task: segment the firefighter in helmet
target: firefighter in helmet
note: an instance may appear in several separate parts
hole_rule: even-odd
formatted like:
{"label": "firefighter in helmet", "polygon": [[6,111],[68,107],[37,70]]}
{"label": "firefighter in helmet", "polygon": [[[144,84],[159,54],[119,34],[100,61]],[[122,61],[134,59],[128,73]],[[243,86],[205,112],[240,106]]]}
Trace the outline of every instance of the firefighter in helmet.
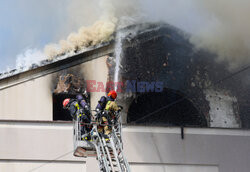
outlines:
{"label": "firefighter in helmet", "polygon": [[103,116],[102,114],[101,120],[104,125],[103,129],[104,131],[104,136],[106,137],[110,134],[112,130],[112,126],[110,125],[114,124],[114,121],[116,121],[116,112],[120,111],[121,110],[121,106],[120,108],[115,101],[117,96],[117,95],[116,91],[113,90],[108,93],[105,106]]}
{"label": "firefighter in helmet", "polygon": [[91,126],[91,119],[89,106],[85,99],[84,99],[82,95],[77,95],[75,99],[66,98],[63,102],[63,108],[69,110],[70,112],[71,117],[76,120],[78,118],[81,123],[82,129],[81,127],[81,132],[85,137],[82,139],[89,140],[90,138],[90,136],[86,133],[89,133],[90,132],[92,127]]}

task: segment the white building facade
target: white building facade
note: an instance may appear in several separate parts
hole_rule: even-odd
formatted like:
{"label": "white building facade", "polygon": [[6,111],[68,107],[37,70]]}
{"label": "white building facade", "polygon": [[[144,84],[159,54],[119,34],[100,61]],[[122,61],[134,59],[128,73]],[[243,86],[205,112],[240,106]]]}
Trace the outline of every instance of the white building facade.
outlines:
{"label": "white building facade", "polygon": [[[112,53],[112,47],[108,46],[99,48],[102,50],[95,50],[83,53],[67,59],[56,62],[31,70],[4,78],[0,80],[0,172],[52,172],[56,171],[65,172],[72,171],[93,172],[99,170],[97,162],[95,157],[81,158],[77,158],[73,156],[73,126],[71,122],[65,121],[57,121],[53,120],[53,91],[54,87],[53,83],[57,75],[61,72],[67,72],[67,70],[76,70],[87,79],[103,82],[107,82],[108,70],[106,63],[107,54]],[[228,172],[249,172],[250,166],[250,130],[232,129],[200,128],[184,128],[183,134],[180,127],[160,127],[134,126],[124,125],[123,132],[124,152],[130,164],[132,171],[137,172]],[[91,93],[91,107],[94,108],[99,97],[106,93],[101,92]]]}

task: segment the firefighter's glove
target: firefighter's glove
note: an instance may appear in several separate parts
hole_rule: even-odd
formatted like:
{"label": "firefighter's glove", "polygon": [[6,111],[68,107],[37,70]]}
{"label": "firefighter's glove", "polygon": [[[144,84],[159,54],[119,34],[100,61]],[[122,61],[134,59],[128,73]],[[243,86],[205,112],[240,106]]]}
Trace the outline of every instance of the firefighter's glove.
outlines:
{"label": "firefighter's glove", "polygon": [[117,107],[121,110],[123,110],[123,107],[120,105]]}
{"label": "firefighter's glove", "polygon": [[117,113],[121,112],[122,109],[123,111],[123,107],[119,105],[118,108],[119,108],[117,112],[119,112]]}

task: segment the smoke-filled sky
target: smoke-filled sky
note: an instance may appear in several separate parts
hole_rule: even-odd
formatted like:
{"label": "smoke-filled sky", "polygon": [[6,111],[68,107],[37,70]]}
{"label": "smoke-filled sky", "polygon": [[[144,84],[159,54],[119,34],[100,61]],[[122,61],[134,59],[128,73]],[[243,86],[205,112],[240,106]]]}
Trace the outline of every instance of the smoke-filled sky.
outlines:
{"label": "smoke-filled sky", "polygon": [[7,67],[14,68],[17,66],[26,65],[51,56],[64,52],[68,52],[78,46],[86,46],[98,43],[107,38],[115,29],[119,25],[126,25],[131,23],[152,22],[164,21],[192,34],[190,41],[198,48],[203,48],[218,54],[217,62],[223,62],[227,63],[229,69],[234,69],[245,64],[250,63],[250,24],[249,20],[250,16],[250,1],[246,0],[180,0],[86,0],[10,0],[8,1],[0,0],[0,71],[6,70]]}
{"label": "smoke-filled sky", "polygon": [[63,18],[65,18],[65,14],[64,12],[68,2],[65,0],[53,0],[53,2],[49,0],[45,0],[41,1],[37,0],[9,0],[11,1],[0,0],[0,62],[0,70],[6,70],[7,67],[15,68],[16,59],[17,55],[23,52],[29,48],[36,48],[40,49],[46,44],[51,41],[55,41],[61,36],[69,31],[66,29],[61,29],[61,33],[58,32],[58,28],[64,28],[63,22]]}
{"label": "smoke-filled sky", "polygon": [[[56,42],[66,37],[70,32],[75,31],[82,25],[91,25],[97,18],[99,11],[93,10],[96,3],[96,1],[92,0],[87,3],[80,0],[73,0],[74,4],[71,0],[12,0],[8,1],[4,0],[0,0],[0,72],[4,71],[8,68],[15,68],[17,57],[34,52],[39,55],[39,52],[41,52],[46,44]],[[85,11],[79,10],[81,5]],[[91,11],[86,9],[87,5]],[[80,18],[84,16],[89,18]]]}

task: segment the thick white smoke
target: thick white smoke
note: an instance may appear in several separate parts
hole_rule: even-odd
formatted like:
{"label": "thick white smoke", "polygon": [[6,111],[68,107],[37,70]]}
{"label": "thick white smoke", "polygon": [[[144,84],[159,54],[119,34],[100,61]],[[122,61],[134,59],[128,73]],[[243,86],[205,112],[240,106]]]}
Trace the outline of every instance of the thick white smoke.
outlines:
{"label": "thick white smoke", "polygon": [[206,49],[214,53],[218,54],[218,62],[223,62],[227,63],[229,69],[235,69],[245,64],[250,63],[250,23],[248,19],[250,16],[250,10],[247,9],[250,7],[250,1],[244,0],[240,0],[236,1],[232,0],[211,0],[207,1],[193,0],[142,0],[91,0],[75,0],[70,2],[67,12],[68,16],[65,20],[65,27],[74,28],[79,27],[78,31],[71,33],[62,40],[55,44],[46,45],[44,52],[47,58],[52,58],[59,55],[83,49],[86,47],[110,40],[113,33],[117,28],[136,23],[151,22],[157,22],[162,21],[173,25],[191,34],[191,41],[197,49],[201,48]]}
{"label": "thick white smoke", "polygon": [[[102,42],[108,41],[113,38],[111,36],[114,31],[115,31],[117,20],[114,13],[114,8],[111,2],[111,0],[103,0],[95,3],[97,3],[98,4],[92,6],[92,8],[96,8],[100,9],[100,15],[96,20],[93,25],[89,26],[84,26],[80,27],[78,31],[72,33],[68,36],[66,40],[63,40],[59,41],[59,44],[51,44],[46,46],[44,50],[45,54],[50,58],[67,53],[71,51],[77,51],[85,48],[91,46],[98,44]],[[88,16],[92,17],[91,16],[94,10],[88,9],[85,18],[82,18],[83,21],[88,20]],[[74,6],[79,3],[72,2],[71,6],[77,8],[71,10],[75,11],[79,11],[77,9],[81,7]],[[89,7],[87,1],[84,1],[85,3],[82,10],[87,9],[86,7]]]}
{"label": "thick white smoke", "polygon": [[[90,46],[96,45],[100,43],[108,41],[112,39],[112,35],[116,29],[117,26],[123,27],[130,24],[135,23],[135,19],[137,18],[135,14],[141,14],[137,10],[139,6],[136,1],[132,0],[125,1],[117,0],[104,0],[94,1],[89,5],[87,0],[80,1],[79,0],[71,2],[70,8],[76,16],[78,21],[85,21],[86,23],[81,26],[77,32],[72,33],[64,40],[60,40],[58,44],[52,44],[45,46],[44,53],[50,58],[67,53],[73,51],[78,51]],[[88,22],[89,24],[94,21],[92,25],[85,26]],[[84,11],[84,13],[78,13],[78,11]],[[96,10],[99,16],[94,13]],[[119,25],[117,24],[119,19]]]}
{"label": "thick white smoke", "polygon": [[22,53],[17,56],[16,63],[16,68],[19,68],[24,67],[24,69],[28,69],[28,67],[29,67],[34,63],[36,63],[40,61],[45,59],[45,57],[46,57],[44,53],[37,49],[28,49],[26,50]]}
{"label": "thick white smoke", "polygon": [[228,67],[232,70],[236,69],[241,66],[249,65],[250,61],[250,21],[249,23],[250,11],[249,9],[250,5],[250,1],[244,0],[240,0],[236,1],[232,0],[222,0],[218,1],[214,0],[208,0],[210,1],[198,2],[200,8],[204,9],[211,17],[209,21],[198,32],[193,34],[191,41],[193,43],[199,48],[204,48],[218,54],[218,61],[228,63]]}
{"label": "thick white smoke", "polygon": [[143,0],[142,6],[147,20],[156,21],[163,21],[173,25],[191,34],[190,42],[194,44],[197,49],[205,49],[217,54],[218,56],[217,61],[227,63],[229,70],[233,70],[245,65],[249,65],[250,61],[250,24],[249,20],[250,14],[250,1],[242,0],[234,1],[236,0],[210,0],[206,1],[196,0],[179,0],[175,1],[169,0],[159,0],[155,1],[147,0]]}

